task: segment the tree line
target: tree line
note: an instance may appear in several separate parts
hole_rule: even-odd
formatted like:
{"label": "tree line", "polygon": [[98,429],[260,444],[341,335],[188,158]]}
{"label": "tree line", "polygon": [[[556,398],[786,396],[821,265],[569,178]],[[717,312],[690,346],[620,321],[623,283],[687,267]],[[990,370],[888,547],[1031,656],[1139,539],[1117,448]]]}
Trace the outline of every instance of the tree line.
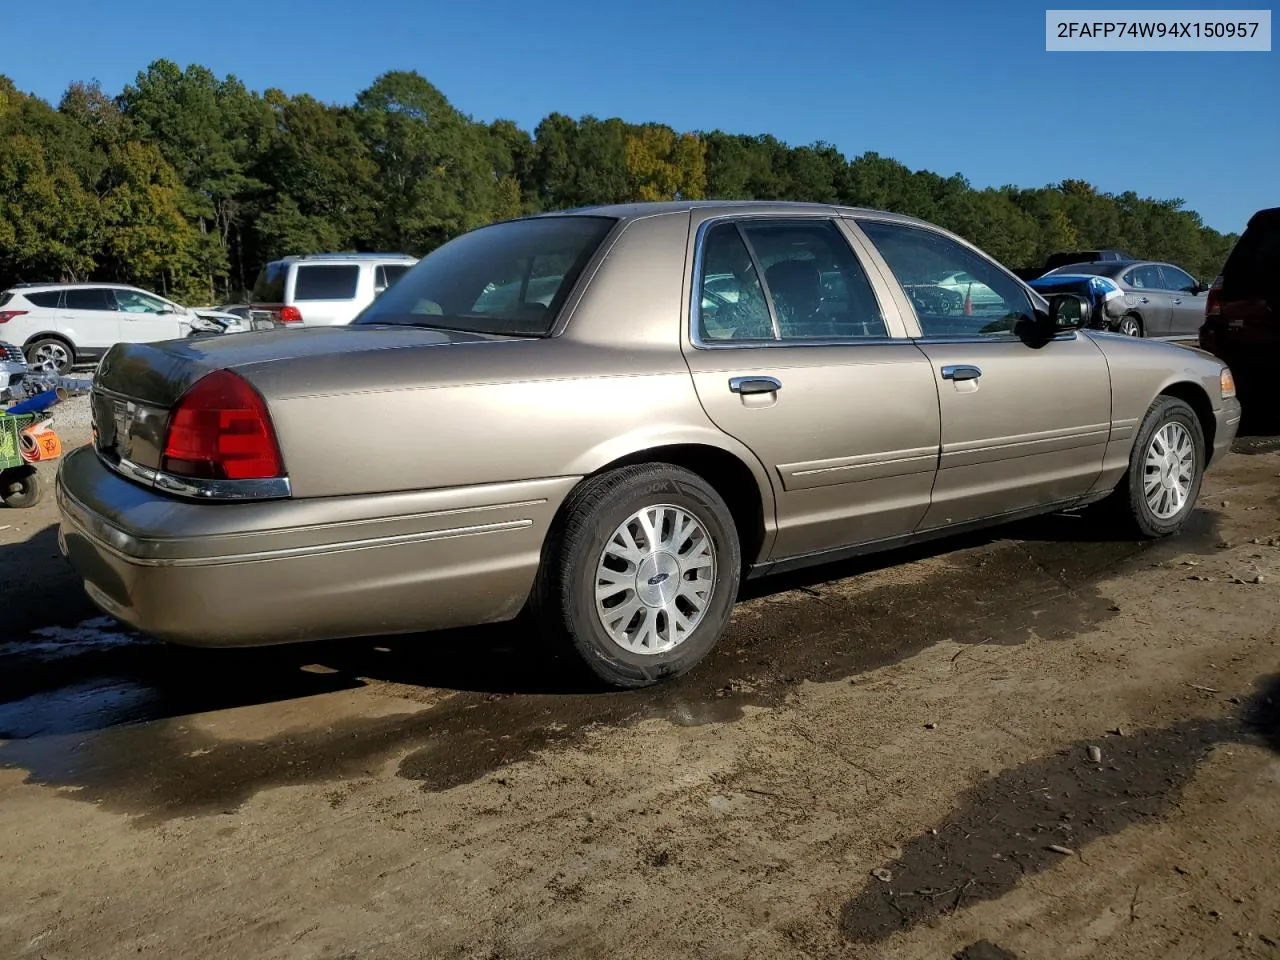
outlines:
{"label": "tree line", "polygon": [[1137,257],[1172,261],[1203,278],[1216,274],[1236,238],[1206,227],[1181,201],[1103,193],[1080,179],[1042,187],[974,189],[961,174],[943,177],[868,151],[850,160],[827,142],[792,147],[769,135],[677,131],[662,124],[550,114],[531,132],[506,119],[483,124],[457,110],[438,89],[414,71],[385,73],[346,106],[269,89],[259,95],[233,76],[220,78],[203,66],[157,60],[114,97],[94,83],[72,83],[55,107],[0,76],[0,289],[12,283],[94,279],[134,283],[191,303],[241,297],[265,261],[292,253],[352,250],[400,251],[421,255],[467,229],[526,213],[621,201],[707,198],[817,201],[871,207],[917,216],[954,230],[1011,267],[1033,266],[1061,249],[1120,248]]}

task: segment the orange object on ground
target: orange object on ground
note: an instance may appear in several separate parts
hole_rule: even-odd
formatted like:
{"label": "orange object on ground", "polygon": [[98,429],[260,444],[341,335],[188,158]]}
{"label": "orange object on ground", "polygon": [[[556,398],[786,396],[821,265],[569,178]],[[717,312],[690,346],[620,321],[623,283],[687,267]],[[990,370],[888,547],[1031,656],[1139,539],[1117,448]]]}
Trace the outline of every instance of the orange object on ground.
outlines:
{"label": "orange object on ground", "polygon": [[60,457],[62,449],[60,439],[54,431],[47,428],[41,432],[33,433],[30,427],[20,435],[21,455],[26,462],[33,463],[56,459]]}

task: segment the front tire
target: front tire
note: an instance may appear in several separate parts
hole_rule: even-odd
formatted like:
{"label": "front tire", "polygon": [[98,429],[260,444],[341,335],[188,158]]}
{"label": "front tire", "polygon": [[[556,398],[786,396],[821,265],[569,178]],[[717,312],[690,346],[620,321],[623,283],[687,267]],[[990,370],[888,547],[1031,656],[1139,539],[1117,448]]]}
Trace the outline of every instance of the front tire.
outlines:
{"label": "front tire", "polygon": [[1138,337],[1140,338],[1144,336],[1144,328],[1141,318],[1134,314],[1126,314],[1119,321],[1116,328],[1116,332],[1126,336]]}
{"label": "front tire", "polygon": [[540,624],[553,638],[568,643],[595,677],[614,688],[643,687],[687,673],[710,651],[726,627],[738,590],[742,564],[740,546],[732,515],[720,495],[702,477],[670,464],[645,464],[616,469],[584,481],[570,497],[546,544],[532,606]]}
{"label": "front tire", "polygon": [[1129,470],[1116,491],[1117,502],[1138,534],[1149,539],[1177,534],[1193,510],[1200,491],[1205,465],[1205,443],[1202,427],[1194,411],[1185,401],[1162,395],[1149,409],[1141,424],[1130,457]]}

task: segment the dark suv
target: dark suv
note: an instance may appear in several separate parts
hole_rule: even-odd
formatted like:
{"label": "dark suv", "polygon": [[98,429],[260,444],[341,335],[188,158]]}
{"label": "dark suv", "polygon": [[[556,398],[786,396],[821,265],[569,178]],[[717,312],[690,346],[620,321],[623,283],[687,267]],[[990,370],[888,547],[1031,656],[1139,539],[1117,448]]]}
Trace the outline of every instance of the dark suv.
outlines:
{"label": "dark suv", "polygon": [[1280,395],[1274,386],[1277,367],[1280,360],[1280,207],[1255,212],[1223,267],[1222,273],[1210,286],[1199,339],[1201,347],[1217,356],[1231,367],[1243,402],[1247,404],[1250,398],[1265,399],[1273,406]]}
{"label": "dark suv", "polygon": [[1070,264],[1127,261],[1132,259],[1127,253],[1117,250],[1085,250],[1081,251],[1060,251],[1049,255],[1043,266],[1014,270],[1015,274],[1025,281],[1037,279],[1057,268]]}

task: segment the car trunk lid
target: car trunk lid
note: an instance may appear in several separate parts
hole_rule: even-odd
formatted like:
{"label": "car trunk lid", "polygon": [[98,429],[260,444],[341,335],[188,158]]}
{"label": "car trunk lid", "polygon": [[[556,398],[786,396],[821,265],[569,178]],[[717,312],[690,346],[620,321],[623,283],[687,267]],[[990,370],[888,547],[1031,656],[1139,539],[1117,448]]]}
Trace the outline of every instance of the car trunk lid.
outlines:
{"label": "car trunk lid", "polygon": [[[104,460],[124,475],[146,480],[145,473],[160,468],[171,412],[181,397],[201,379],[218,370],[232,370],[256,386],[264,369],[288,366],[318,370],[356,361],[381,351],[514,339],[505,337],[417,327],[382,327],[369,325],[318,328],[299,331],[280,330],[231,336],[187,339],[148,344],[117,344],[106,353],[95,375],[91,404],[95,446]],[[273,397],[265,396],[269,407]]]}

